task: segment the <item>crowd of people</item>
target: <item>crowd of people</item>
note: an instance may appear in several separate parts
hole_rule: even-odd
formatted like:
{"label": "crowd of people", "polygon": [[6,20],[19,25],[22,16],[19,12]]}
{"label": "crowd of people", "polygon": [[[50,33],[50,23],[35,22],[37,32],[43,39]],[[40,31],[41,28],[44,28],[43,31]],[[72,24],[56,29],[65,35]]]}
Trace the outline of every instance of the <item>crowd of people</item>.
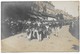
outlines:
{"label": "crowd of people", "polygon": [[[58,36],[57,32],[58,33],[58,30],[61,28],[62,25],[61,25],[61,23],[57,21],[55,21],[53,20],[53,21],[47,22],[47,21],[41,21],[41,20],[31,21],[29,20],[24,23],[25,25],[23,26],[23,32],[25,30],[27,34],[27,37],[29,40],[32,40],[32,39],[38,39],[40,41],[43,40],[43,38],[50,38],[49,36],[50,36],[50,35],[54,31],[55,36]],[[25,29],[26,29],[26,30]]]}
{"label": "crowd of people", "polygon": [[[4,24],[8,25],[6,26],[10,34],[13,35],[23,32],[26,32],[28,34],[26,35],[29,40],[36,39],[40,40],[40,41],[44,39],[42,38],[51,38],[49,37],[52,32],[54,31],[54,35],[57,36],[59,35],[57,34],[59,29],[62,27],[63,23],[62,21],[59,21],[64,19],[61,19],[62,17],[61,18],[57,16],[57,18],[53,18],[53,20],[49,21],[48,19],[46,20],[42,20],[38,18],[35,20],[27,19],[29,20],[21,20],[17,19],[19,20],[11,18],[7,18],[4,22]],[[3,27],[4,27],[4,26],[3,25]]]}

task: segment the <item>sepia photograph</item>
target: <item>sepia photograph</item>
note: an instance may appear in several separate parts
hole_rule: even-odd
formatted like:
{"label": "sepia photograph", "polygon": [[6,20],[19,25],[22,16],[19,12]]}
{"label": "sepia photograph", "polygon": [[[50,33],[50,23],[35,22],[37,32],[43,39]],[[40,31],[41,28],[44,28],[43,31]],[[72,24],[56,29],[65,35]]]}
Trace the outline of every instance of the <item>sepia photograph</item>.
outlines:
{"label": "sepia photograph", "polygon": [[2,53],[9,52],[79,52],[79,19],[80,21],[79,16],[79,1],[1,1],[1,51]]}

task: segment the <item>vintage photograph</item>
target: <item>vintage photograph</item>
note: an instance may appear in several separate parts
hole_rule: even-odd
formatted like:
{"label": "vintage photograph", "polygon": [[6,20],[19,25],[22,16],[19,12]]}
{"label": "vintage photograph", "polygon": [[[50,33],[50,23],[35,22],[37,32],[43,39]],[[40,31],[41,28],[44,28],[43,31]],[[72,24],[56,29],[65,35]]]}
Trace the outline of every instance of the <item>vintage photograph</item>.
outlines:
{"label": "vintage photograph", "polygon": [[1,4],[1,52],[79,52],[79,2],[77,1],[2,1]]}

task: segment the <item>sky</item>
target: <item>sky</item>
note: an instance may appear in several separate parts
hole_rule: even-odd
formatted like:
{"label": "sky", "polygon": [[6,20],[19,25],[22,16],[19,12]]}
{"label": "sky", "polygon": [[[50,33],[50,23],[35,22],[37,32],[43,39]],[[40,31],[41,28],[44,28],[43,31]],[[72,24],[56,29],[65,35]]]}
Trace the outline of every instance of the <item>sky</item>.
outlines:
{"label": "sky", "polygon": [[78,16],[78,2],[76,1],[55,1],[53,2],[52,2],[56,9],[60,9],[65,11],[69,13],[71,15],[75,17]]}

